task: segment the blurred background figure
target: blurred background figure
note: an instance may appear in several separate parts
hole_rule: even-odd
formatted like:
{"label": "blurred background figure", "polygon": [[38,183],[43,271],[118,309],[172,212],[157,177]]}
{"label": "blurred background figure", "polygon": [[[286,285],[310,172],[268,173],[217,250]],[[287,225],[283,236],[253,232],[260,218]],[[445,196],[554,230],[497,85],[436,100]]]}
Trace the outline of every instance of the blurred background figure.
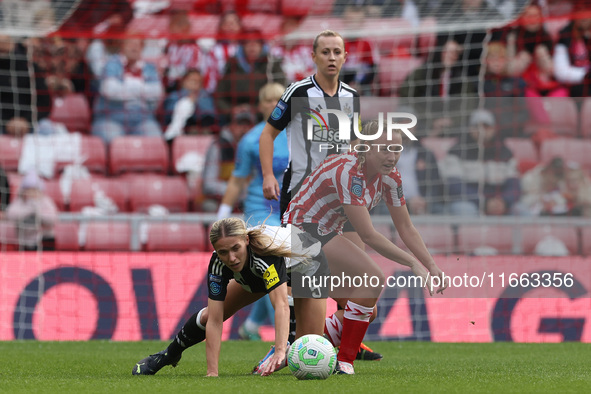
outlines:
{"label": "blurred background figure", "polygon": [[7,219],[13,222],[17,231],[19,243],[23,250],[33,251],[38,249],[40,245],[47,245],[43,249],[49,250],[53,249],[54,239],[53,229],[57,218],[57,209],[55,204],[51,198],[44,193],[44,183],[35,172],[30,172],[22,179],[17,198],[9,205],[6,214]]}
{"label": "blurred background figure", "polygon": [[129,135],[162,136],[161,128],[155,117],[156,108],[163,95],[163,87],[155,65],[142,61],[143,40],[135,38],[130,38],[123,41],[120,55],[111,57],[107,63],[100,84],[99,95],[95,102],[94,109],[94,122],[92,126],[92,134],[99,136],[107,143],[117,136]]}
{"label": "blurred background figure", "polygon": [[217,84],[222,77],[227,63],[230,58],[234,56],[239,45],[239,39],[242,33],[243,27],[239,14],[232,10],[229,10],[221,15],[219,22],[217,34],[217,41],[211,51],[209,61],[212,67],[212,77],[210,83],[206,88],[211,93],[215,92]]}
{"label": "blurred background figure", "polygon": [[212,133],[212,127],[216,126],[216,113],[213,99],[209,93],[204,89],[202,84],[203,80],[201,73],[198,69],[189,69],[182,78],[180,88],[170,93],[164,102],[165,120],[167,127],[164,137],[169,140],[181,134],[208,134]]}
{"label": "blurred background figure", "polygon": [[4,219],[5,212],[9,204],[10,198],[10,191],[8,177],[3,169],[0,165],[0,220]]}
{"label": "blurred background figure", "polygon": [[203,181],[202,188],[203,198],[202,209],[207,212],[216,212],[223,197],[225,195],[228,183],[234,169],[235,156],[238,144],[243,136],[255,125],[256,119],[251,106],[247,105],[241,105],[233,108],[231,114],[231,120],[229,124],[221,129],[218,137],[212,143],[207,151],[203,173]]}
{"label": "blurred background figure", "polygon": [[479,109],[471,113],[468,131],[463,134],[458,143],[451,148],[448,154],[442,161],[441,169],[448,189],[448,195],[450,202],[450,213],[454,215],[469,216],[478,216],[481,208],[486,215],[504,215],[509,213],[513,205],[520,197],[520,185],[517,168],[517,164],[511,152],[504,144],[502,139],[498,135],[494,116],[490,111]]}

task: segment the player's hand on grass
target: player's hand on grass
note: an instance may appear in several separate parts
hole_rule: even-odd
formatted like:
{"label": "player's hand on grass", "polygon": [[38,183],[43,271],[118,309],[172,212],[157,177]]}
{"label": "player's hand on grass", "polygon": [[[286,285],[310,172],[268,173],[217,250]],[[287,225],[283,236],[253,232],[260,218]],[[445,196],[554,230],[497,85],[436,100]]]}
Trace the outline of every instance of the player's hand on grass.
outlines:
{"label": "player's hand on grass", "polygon": [[268,376],[278,369],[284,364],[286,355],[284,350],[276,350],[272,356],[270,362],[263,368],[261,372],[261,376]]}
{"label": "player's hand on grass", "polygon": [[270,200],[272,199],[277,200],[279,199],[280,191],[279,185],[276,179],[272,174],[268,176],[264,177],[263,184],[263,192],[265,198]]}

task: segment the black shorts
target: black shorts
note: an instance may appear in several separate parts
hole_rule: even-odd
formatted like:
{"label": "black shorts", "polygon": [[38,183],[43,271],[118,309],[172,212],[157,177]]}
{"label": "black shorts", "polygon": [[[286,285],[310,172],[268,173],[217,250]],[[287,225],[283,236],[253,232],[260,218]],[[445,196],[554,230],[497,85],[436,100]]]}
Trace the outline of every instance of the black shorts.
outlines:
{"label": "black shorts", "polygon": [[292,252],[308,257],[296,264],[293,256],[288,273],[290,278],[288,284],[292,289],[292,296],[295,298],[327,298],[329,294],[329,290],[326,279],[330,277],[330,272],[325,254],[322,250],[320,242],[309,233],[296,229],[292,234]]}
{"label": "black shorts", "polygon": [[332,232],[326,235],[321,235],[319,232],[317,223],[304,223],[300,226],[305,232],[309,234],[314,238],[321,242],[322,246],[324,246],[331,240],[339,234],[335,232]]}

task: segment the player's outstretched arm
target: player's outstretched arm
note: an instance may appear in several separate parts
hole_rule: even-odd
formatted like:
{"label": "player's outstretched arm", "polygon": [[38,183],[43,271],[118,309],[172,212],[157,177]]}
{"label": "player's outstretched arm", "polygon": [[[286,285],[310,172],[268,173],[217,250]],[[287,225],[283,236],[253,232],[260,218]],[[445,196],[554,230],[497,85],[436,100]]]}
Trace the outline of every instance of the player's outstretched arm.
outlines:
{"label": "player's outstretched arm", "polygon": [[283,366],[287,349],[287,343],[289,332],[289,317],[290,313],[287,295],[287,283],[283,283],[269,293],[270,300],[275,310],[275,351],[270,362],[265,367],[261,372],[262,377],[269,375],[279,368]]}
{"label": "player's outstretched arm", "polygon": [[[427,284],[428,274],[427,270],[411,255],[398,247],[376,230],[373,226],[369,212],[365,206],[343,205],[344,211],[351,223],[363,242],[372,248],[381,255],[400,264],[407,266],[411,269],[414,275],[422,277],[425,285]],[[431,293],[431,288],[428,289]]]}
{"label": "player's outstretched arm", "polygon": [[280,195],[280,188],[273,172],[273,162],[274,140],[281,131],[277,129],[268,123],[266,123],[262,131],[259,142],[259,152],[263,178],[263,191],[265,199],[273,199],[278,200]]}
{"label": "player's outstretched arm", "polygon": [[441,284],[437,290],[437,293],[443,292],[448,286],[448,281],[444,281],[444,276],[443,272],[437,265],[428,250],[420,234],[414,226],[412,222],[406,205],[399,207],[387,205],[394,224],[403,242],[414,255],[429,271],[431,277],[439,277],[439,283]]}
{"label": "player's outstretched arm", "polygon": [[208,299],[208,318],[206,326],[206,348],[207,370],[207,377],[218,377],[218,367],[221,344],[221,338],[223,326],[223,308],[224,302]]}

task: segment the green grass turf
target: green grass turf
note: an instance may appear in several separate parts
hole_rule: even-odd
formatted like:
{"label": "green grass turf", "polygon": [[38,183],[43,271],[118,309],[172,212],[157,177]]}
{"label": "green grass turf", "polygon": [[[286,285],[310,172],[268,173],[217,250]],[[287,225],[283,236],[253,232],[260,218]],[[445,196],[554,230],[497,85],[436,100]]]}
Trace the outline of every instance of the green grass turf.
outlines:
{"label": "green grass turf", "polygon": [[439,392],[589,392],[591,385],[589,366],[591,358],[591,345],[578,343],[544,344],[524,344],[504,343],[490,344],[391,342],[367,343],[385,355],[382,362],[356,362],[356,376],[333,376],[324,381],[298,381],[285,369],[267,378],[249,375],[250,370],[269,348],[270,343],[252,342],[225,342],[222,346],[220,378],[206,378],[205,346],[201,344],[185,352],[178,368],[166,367],[155,376],[131,376],[131,370],[135,363],[147,355],[163,349],[167,343],[153,341],[127,342],[92,341],[88,342],[55,342],[14,341],[0,343],[0,392],[67,392],[78,393],[93,392],[166,393],[170,392],[213,393],[304,393],[309,392],[344,393],[407,392],[416,393]]}

